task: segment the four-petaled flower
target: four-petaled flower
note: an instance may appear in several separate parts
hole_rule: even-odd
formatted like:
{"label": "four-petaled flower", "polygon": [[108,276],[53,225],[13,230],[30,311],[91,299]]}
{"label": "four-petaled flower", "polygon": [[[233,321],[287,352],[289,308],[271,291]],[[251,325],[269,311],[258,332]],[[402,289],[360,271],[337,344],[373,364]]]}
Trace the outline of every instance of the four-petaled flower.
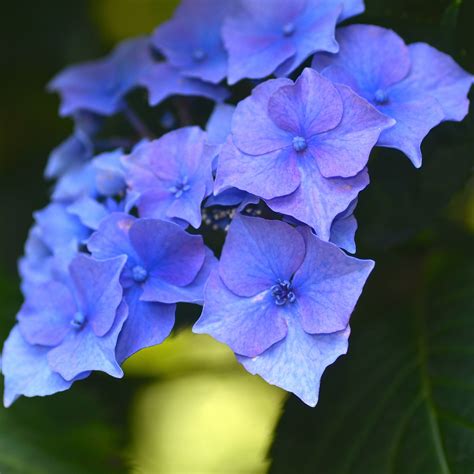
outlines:
{"label": "four-petaled flower", "polygon": [[4,346],[2,360],[2,368],[5,378],[5,405],[10,405],[20,395],[33,396],[49,394],[67,389],[76,378],[84,378],[91,371],[103,371],[115,377],[121,377],[123,373],[116,360],[115,351],[118,335],[127,316],[127,307],[122,303],[122,291],[119,278],[126,259],[122,256],[100,261],[85,255],[77,255],[69,266],[69,274],[62,279],[52,280],[29,288],[25,301],[18,315],[18,326],[11,333]]}
{"label": "four-petaled flower", "polygon": [[325,368],[346,352],[349,334],[349,319],[374,264],[372,261],[349,257],[333,244],[322,241],[306,227],[294,228],[284,222],[239,216],[232,221],[218,266],[211,274],[206,288],[203,313],[192,330],[197,333],[207,333],[230,347],[247,370],[262,377],[269,382],[294,393],[312,407],[317,403],[320,379]]}
{"label": "four-petaled flower", "polygon": [[128,306],[129,314],[119,338],[117,349],[117,358],[121,362],[140,349],[161,343],[169,334],[174,324],[176,306],[177,302],[201,303],[203,299],[203,287],[215,262],[212,252],[205,247],[201,236],[188,234],[179,226],[171,222],[149,219],[137,219],[124,213],[113,213],[102,221],[98,231],[89,239],[88,247],[94,257],[102,259],[126,255],[126,262],[120,280],[124,290],[124,298]]}
{"label": "four-petaled flower", "polygon": [[378,145],[398,149],[405,153],[416,167],[420,167],[422,163],[421,143],[430,130],[444,120],[460,121],[467,115],[469,104],[467,95],[474,80],[474,76],[466,72],[449,56],[424,43],[415,43],[407,46],[399,36],[391,30],[371,25],[352,25],[337,30],[337,38],[340,48],[338,55],[317,54],[313,61],[313,66],[336,83],[345,84],[368,101],[381,112],[396,120],[396,125],[381,134]]}
{"label": "four-petaled flower", "polygon": [[368,176],[365,168],[372,148],[377,141],[381,132],[394,124],[393,120],[381,114],[346,86],[334,85],[314,70],[306,68],[294,84],[290,79],[279,79],[267,81],[254,89],[251,96],[239,103],[233,117],[232,134],[220,153],[214,194],[218,193],[230,187],[235,187],[263,198],[271,209],[293,217],[311,226],[322,239],[329,240],[331,225],[337,215],[344,212],[368,183]]}
{"label": "four-petaled flower", "polygon": [[201,223],[201,203],[212,191],[212,162],[217,151],[215,147],[206,144],[206,134],[198,127],[185,127],[169,133],[156,140],[143,144],[124,160],[127,168],[127,181],[131,190],[135,195],[135,203],[139,211],[140,217],[147,217],[170,220],[191,225],[197,229]]}

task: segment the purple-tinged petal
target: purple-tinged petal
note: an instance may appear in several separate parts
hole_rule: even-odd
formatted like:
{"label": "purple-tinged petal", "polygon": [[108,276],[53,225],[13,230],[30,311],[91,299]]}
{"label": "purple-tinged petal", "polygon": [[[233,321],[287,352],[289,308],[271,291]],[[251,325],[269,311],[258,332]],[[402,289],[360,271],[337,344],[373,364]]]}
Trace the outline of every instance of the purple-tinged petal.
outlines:
{"label": "purple-tinged petal", "polygon": [[260,197],[267,199],[289,194],[297,189],[301,180],[300,173],[297,166],[297,154],[292,146],[259,156],[254,156],[241,153],[233,143],[229,140],[223,148],[220,154],[214,192],[216,195],[229,188],[234,187]]}
{"label": "purple-tinged petal", "polygon": [[40,285],[30,287],[25,302],[17,316],[20,331],[28,343],[54,347],[62,341],[71,328],[71,321],[77,309],[76,304],[69,288],[60,282],[54,281],[50,281]]}
{"label": "purple-tinged petal", "polygon": [[185,286],[176,286],[162,279],[150,278],[143,284],[143,292],[140,297],[140,300],[146,302],[159,302],[168,304],[172,304],[181,302],[188,303],[203,304],[204,298],[204,288],[211,272],[217,266],[217,260],[207,247],[205,260],[195,279],[189,284]]}
{"label": "purple-tinged petal", "polygon": [[315,406],[318,402],[320,382],[325,369],[339,357],[347,352],[348,346],[349,328],[341,332],[325,335],[310,335],[303,331],[294,315],[287,318],[288,332],[286,338],[271,347],[261,354],[253,358],[237,355],[237,359],[250,373],[259,375],[269,383],[280,387],[295,394],[309,406]]}
{"label": "purple-tinged petal", "polygon": [[398,85],[405,90],[405,94],[412,96],[414,100],[421,100],[427,93],[435,97],[443,110],[445,120],[461,121],[467,115],[469,107],[468,93],[474,81],[474,76],[465,71],[449,56],[424,43],[415,43],[408,46],[411,60],[411,69],[409,75]]}
{"label": "purple-tinged petal", "polygon": [[338,126],[343,116],[343,102],[340,94],[335,86],[327,79],[314,70],[306,68],[293,85],[283,86],[274,92],[268,100],[268,115],[278,127],[291,133],[295,136],[302,136],[308,139],[314,135],[333,129]]}
{"label": "purple-tinged petal", "polygon": [[79,307],[87,321],[87,326],[91,327],[95,335],[100,337],[105,335],[109,331],[113,324],[116,317],[117,309],[122,299],[122,288],[119,281],[120,275],[127,259],[126,255],[122,255],[105,260],[98,260],[92,257],[80,253],[72,262],[70,266],[70,272],[75,288]]}
{"label": "purple-tinged petal", "polygon": [[[285,37],[283,31],[276,31],[271,24],[262,24],[266,16],[274,14],[280,10],[285,11],[285,1],[276,9],[274,5],[265,9],[266,2],[246,2],[248,7],[263,7],[264,15],[254,12],[253,18],[247,10],[228,17],[224,22],[222,35],[226,50],[229,54],[228,81],[230,86],[245,78],[262,78],[272,74],[279,65],[293,56],[296,52],[294,44]],[[281,29],[286,23],[291,21],[291,16],[285,20],[281,19]]]}
{"label": "purple-tinged petal", "polygon": [[293,135],[280,128],[268,115],[268,105],[271,96],[282,87],[291,85],[294,83],[288,79],[276,79],[267,81],[254,88],[251,96],[245,99],[238,104],[233,117],[232,126],[233,139],[235,144],[242,152],[253,155],[260,155],[284,148],[292,144]]}
{"label": "purple-tinged petal", "polygon": [[68,381],[64,380],[60,375],[52,371],[48,364],[47,358],[47,354],[50,348],[37,345],[31,345],[26,342],[22,336],[17,325],[12,330],[3,347],[2,360],[2,372],[5,378],[4,402],[5,407],[9,407],[21,395],[28,397],[49,395],[67,390],[72,384],[74,380]]}
{"label": "purple-tinged petal", "polygon": [[201,235],[189,235],[179,225],[169,222],[152,219],[138,219],[130,230],[130,241],[151,277],[160,279],[166,282],[179,286],[186,286],[194,280],[202,267],[205,259],[205,249]]}
{"label": "purple-tinged petal", "polygon": [[279,66],[276,70],[276,74],[280,76],[289,74],[302,64],[308,58],[315,53],[322,51],[330,53],[337,53],[339,48],[335,38],[335,33],[336,25],[342,12],[342,5],[338,2],[326,2],[319,0],[308,0],[305,11],[294,24],[295,30],[291,38],[295,46],[296,54]]}
{"label": "purple-tinged petal", "polygon": [[422,164],[421,143],[431,129],[440,123],[444,117],[444,113],[437,100],[428,95],[415,102],[404,102],[404,97],[403,90],[398,90],[398,84],[390,92],[391,101],[388,104],[378,107],[380,111],[393,118],[397,121],[396,125],[382,132],[376,145],[398,149],[407,155],[407,156],[418,169]]}
{"label": "purple-tinged petal", "polygon": [[212,164],[217,148],[206,144],[206,134],[198,127],[185,127],[166,134],[159,139],[143,145],[124,160],[128,171],[127,181],[132,191],[138,194],[136,202],[141,217],[149,217],[158,219],[187,221],[197,229],[201,224],[201,204],[207,194],[212,191]]}
{"label": "purple-tinged petal", "polygon": [[400,37],[391,30],[371,25],[352,25],[338,29],[336,37],[340,47],[338,55],[318,54],[314,57],[313,66],[326,75],[325,67],[335,65],[345,69],[352,80],[350,84],[345,84],[351,87],[357,87],[354,91],[371,102],[375,100],[376,91],[382,91],[406,77],[410,68],[410,60],[408,48]]}
{"label": "purple-tinged petal", "polygon": [[123,376],[123,372],[118,363],[115,356],[115,350],[119,334],[128,315],[128,310],[127,305],[123,302],[116,311],[116,317],[113,325],[108,333],[101,337],[97,336],[89,325],[75,331],[71,331],[66,339],[58,346],[51,350],[47,355],[48,362],[51,368],[66,380],[72,380],[80,374],[84,372],[93,371],[102,371],[114,377],[119,378]]}
{"label": "purple-tinged petal", "polygon": [[236,295],[250,297],[270,289],[274,285],[281,281],[290,280],[302,263],[305,255],[305,244],[303,239],[296,230],[284,222],[268,220],[237,215],[230,226],[220,259],[219,274],[225,285]]}
{"label": "purple-tinged petal", "polygon": [[278,341],[284,338],[287,332],[287,327],[284,315],[286,311],[286,307],[276,305],[269,291],[262,292],[250,298],[238,297],[226,287],[220,278],[217,271],[214,271],[209,278],[205,291],[205,300],[202,315],[193,327],[193,332],[200,334],[209,334],[217,340],[226,344],[235,352],[252,357],[260,354]]}
{"label": "purple-tinged petal", "polygon": [[227,98],[229,94],[226,88],[212,84],[196,79],[184,77],[178,70],[169,64],[165,63],[154,63],[142,71],[139,79],[139,83],[148,90],[148,101],[150,106],[155,106],[171,96],[175,95],[204,97],[218,102],[222,102]]}
{"label": "purple-tinged petal", "polygon": [[141,289],[136,286],[127,290],[124,297],[128,307],[128,317],[124,324],[119,336],[116,349],[116,357],[120,364],[126,359],[141,349],[159,344],[168,337],[174,325],[175,317],[176,305],[172,304],[165,304],[153,302],[145,302],[140,300]]}
{"label": "purple-tinged petal", "polygon": [[333,244],[321,240],[306,228],[299,228],[306,241],[306,255],[303,263],[294,276],[293,285],[298,304],[298,312],[302,327],[309,334],[326,334],[341,331],[346,327],[368,277],[374,266],[374,262],[370,260],[362,260],[348,256]]}
{"label": "purple-tinged petal", "polygon": [[211,0],[183,0],[171,20],[161,25],[155,30],[152,40],[155,47],[164,53],[170,63],[181,71],[184,76],[194,77],[217,84],[226,76],[227,68],[227,55],[222,42],[220,32],[223,20],[233,7],[234,2],[230,0],[222,0],[218,2]]}
{"label": "purple-tinged petal", "polygon": [[330,240],[331,226],[336,216],[347,209],[350,204],[369,183],[369,178],[366,168],[353,178],[325,178],[321,175],[315,162],[311,160],[306,160],[301,164],[302,170],[301,185],[295,192],[289,195],[266,201],[267,205],[275,211],[291,216],[313,228],[321,239],[326,241]]}
{"label": "purple-tinged petal", "polygon": [[112,258],[121,255],[126,255],[133,260],[137,261],[138,257],[129,239],[129,232],[131,227],[136,220],[136,218],[127,214],[121,213],[112,213],[105,219],[101,223],[97,231],[88,240],[87,245],[89,250],[95,258],[104,259]]}
{"label": "purple-tinged petal", "polygon": [[365,100],[361,98],[349,88],[343,85],[336,85],[343,100],[344,108],[342,119],[337,127],[327,132],[317,135],[310,141],[309,148],[318,164],[321,175],[327,178],[334,177],[349,177],[354,176],[362,170],[367,164],[371,150],[375,145],[381,133],[385,130],[395,125],[395,121],[379,112]]}
{"label": "purple-tinged petal", "polygon": [[353,213],[357,202],[356,199],[349,207],[347,210],[337,216],[332,223],[330,235],[330,242],[352,254],[356,253],[355,235],[358,227],[357,221]]}

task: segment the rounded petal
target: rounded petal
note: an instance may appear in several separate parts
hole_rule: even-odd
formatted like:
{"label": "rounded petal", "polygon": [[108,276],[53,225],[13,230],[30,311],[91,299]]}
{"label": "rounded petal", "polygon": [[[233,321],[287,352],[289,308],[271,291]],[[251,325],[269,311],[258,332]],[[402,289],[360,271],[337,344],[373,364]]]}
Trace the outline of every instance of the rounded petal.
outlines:
{"label": "rounded petal", "polygon": [[219,267],[219,275],[227,287],[236,295],[250,297],[268,290],[280,280],[290,280],[303,261],[305,254],[305,244],[303,239],[296,230],[284,222],[237,215],[231,223],[222,252]]}
{"label": "rounded petal", "polygon": [[25,302],[17,316],[19,322],[18,326],[23,336],[29,344],[36,344],[46,346],[55,346],[62,342],[62,341],[71,328],[71,321],[77,309],[76,303],[72,294],[67,286],[57,281],[48,281],[43,284],[29,287]]}
{"label": "rounded petal", "polygon": [[267,81],[254,88],[250,97],[246,98],[238,104],[233,117],[232,126],[232,131],[234,143],[242,152],[253,155],[261,155],[275,151],[291,145],[293,136],[278,126],[270,117],[268,112],[269,106],[269,101],[272,95],[282,87],[294,84],[288,79],[276,79]]}
{"label": "rounded petal", "polygon": [[293,282],[298,304],[298,310],[303,330],[311,334],[326,334],[341,331],[346,327],[368,277],[374,266],[374,262],[370,260],[362,260],[348,256],[333,244],[321,240],[307,228],[300,230],[305,238],[307,251],[304,262],[296,273]]}
{"label": "rounded petal", "polygon": [[296,81],[294,85],[289,85],[281,87],[270,96],[268,104],[268,114],[278,127],[289,132],[294,136],[302,136],[308,139],[314,135],[333,129],[340,123],[343,115],[343,102],[339,93],[335,86],[327,79],[314,70],[306,67],[303,72]]}
{"label": "rounded petal", "polygon": [[329,241],[331,234],[331,227],[335,217],[346,210],[351,203],[370,182],[366,168],[353,178],[323,178],[314,160],[306,160],[302,163],[301,184],[295,192],[289,195],[265,201],[272,210],[290,216],[312,227],[321,239]]}
{"label": "rounded petal", "polygon": [[210,276],[205,292],[205,301],[202,315],[193,327],[193,332],[200,334],[205,333],[226,344],[236,353],[252,357],[260,354],[278,341],[284,338],[287,332],[287,328],[284,316],[285,309],[276,305],[268,292],[264,292],[249,298],[244,298],[237,296],[226,287],[220,278],[216,270]]}
{"label": "rounded petal", "polygon": [[415,43],[408,46],[412,65],[410,73],[400,85],[400,88],[404,88],[407,94],[413,95],[415,101],[427,94],[434,96],[443,110],[445,120],[461,121],[467,115],[469,107],[469,101],[467,96],[474,81],[474,76],[465,71],[448,55],[439,51],[425,43]]}
{"label": "rounded petal", "polygon": [[376,91],[380,89],[384,89],[400,81],[407,76],[410,68],[410,60],[408,48],[400,37],[391,30],[372,25],[352,25],[338,29],[336,37],[340,47],[337,55],[317,54],[313,61],[313,67],[324,72],[324,67],[335,65],[344,68],[352,78],[351,84],[345,84],[351,86],[357,85],[355,92],[372,102]]}
{"label": "rounded petal", "polygon": [[348,87],[341,85],[336,85],[343,101],[344,109],[341,121],[337,127],[314,137],[309,147],[317,162],[321,173],[325,178],[336,177],[351,177],[359,173],[367,164],[372,149],[383,131],[395,125],[395,120],[382,114],[378,111],[365,100],[361,98]]}
{"label": "rounded petal", "polygon": [[307,334],[300,326],[297,318],[287,317],[288,333],[285,339],[275,344],[261,354],[251,358],[238,355],[237,359],[250,373],[259,375],[269,383],[280,387],[295,394],[308,405],[313,407],[317,404],[321,378],[326,368],[334,362],[340,356],[346,353],[348,348],[348,339],[350,332],[349,328],[337,333],[322,335],[315,335]]}
{"label": "rounded petal", "polygon": [[140,300],[141,289],[135,286],[129,289],[126,293],[125,299],[128,307],[128,317],[120,333],[117,344],[116,353],[117,360],[121,363],[126,359],[141,349],[159,344],[168,337],[174,325],[175,317],[176,305],[151,302],[145,302]]}
{"label": "rounded petal", "polygon": [[116,318],[116,312],[122,300],[122,288],[120,284],[120,276],[127,259],[126,255],[121,255],[116,257],[104,260],[99,260],[81,253],[71,263],[69,268],[71,277],[75,288],[79,306],[96,336],[104,336],[111,328]]}
{"label": "rounded petal", "polygon": [[98,229],[89,239],[86,246],[95,258],[103,259],[112,258],[121,255],[126,255],[134,260],[137,260],[137,256],[129,240],[129,230],[137,218],[124,213],[113,213],[101,221]]}
{"label": "rounded petal", "polygon": [[177,286],[184,286],[190,284],[196,277],[203,265],[205,258],[205,249],[201,235],[192,235],[184,231],[179,225],[169,222],[152,219],[138,219],[130,230],[130,241],[151,277],[159,279]]}
{"label": "rounded petal", "polygon": [[214,192],[217,194],[229,188],[234,187],[263,198],[269,199],[279,196],[283,196],[291,193],[300,185],[300,173],[297,166],[296,152],[290,147],[259,156],[248,155],[241,152],[229,139],[220,154]]}
{"label": "rounded petal", "polygon": [[191,283],[185,286],[180,286],[174,285],[162,279],[152,278],[148,279],[143,285],[143,292],[140,296],[140,300],[146,302],[157,302],[171,304],[182,302],[189,303],[202,304],[204,300],[204,288],[211,272],[217,266],[217,260],[210,249],[206,248],[206,257],[203,265],[196,277]]}

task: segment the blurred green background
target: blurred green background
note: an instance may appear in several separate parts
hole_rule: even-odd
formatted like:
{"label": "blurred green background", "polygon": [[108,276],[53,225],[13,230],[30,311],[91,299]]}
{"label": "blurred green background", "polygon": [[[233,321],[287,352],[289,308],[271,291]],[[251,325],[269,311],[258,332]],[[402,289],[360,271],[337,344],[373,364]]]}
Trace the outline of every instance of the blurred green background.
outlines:
{"label": "blurred green background", "polygon": [[[287,395],[244,372],[224,346],[182,328],[162,346],[141,352],[127,363],[125,380],[118,381],[97,374],[69,391],[46,399],[20,399],[10,410],[0,409],[0,473],[95,473],[122,472],[180,474],[235,473],[363,473],[467,474],[474,471],[474,348],[473,270],[474,196],[472,181],[474,129],[472,116],[461,124],[442,124],[424,143],[425,166],[417,172],[400,153],[377,149],[370,163],[372,186],[363,194],[357,213],[359,220],[359,256],[377,259],[377,267],[355,315],[350,353],[327,372],[323,380],[320,405],[313,410],[291,397],[279,422]],[[171,14],[176,0],[19,0],[3,1],[1,14],[0,141],[0,336],[5,339],[21,302],[16,267],[31,221],[31,212],[47,204],[49,186],[41,176],[49,151],[70,133],[73,123],[57,118],[58,99],[44,92],[46,82],[68,64],[104,55],[121,39],[150,31]],[[474,73],[474,1],[417,0],[371,0],[361,21],[392,27],[408,41],[426,41],[454,56],[463,66]]]}

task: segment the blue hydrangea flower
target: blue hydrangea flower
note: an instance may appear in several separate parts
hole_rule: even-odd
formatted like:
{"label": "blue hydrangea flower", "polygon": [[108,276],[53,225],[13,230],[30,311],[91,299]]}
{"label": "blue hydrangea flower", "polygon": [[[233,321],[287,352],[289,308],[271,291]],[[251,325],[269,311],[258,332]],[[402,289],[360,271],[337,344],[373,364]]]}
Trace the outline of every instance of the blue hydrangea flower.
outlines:
{"label": "blue hydrangea flower", "polygon": [[407,46],[397,34],[390,30],[371,25],[353,25],[338,29],[337,38],[341,48],[337,55],[317,54],[313,61],[313,66],[335,82],[347,85],[368,101],[381,112],[397,121],[396,125],[381,134],[378,145],[399,149],[406,154],[416,167],[420,167],[422,162],[421,143],[430,130],[444,120],[462,120],[468,112],[469,103],[467,96],[474,78],[457,65],[451,57],[424,43],[415,43]]}
{"label": "blue hydrangea flower", "polygon": [[238,216],[232,222],[218,267],[212,272],[206,287],[203,313],[192,330],[197,333],[205,333],[228,345],[238,356],[239,361],[252,373],[258,374],[271,383],[293,392],[312,407],[317,403],[320,378],[325,368],[346,351],[349,333],[349,319],[374,263],[349,257],[332,244],[322,241],[306,228],[294,228],[280,221],[269,221],[259,218]]}
{"label": "blue hydrangea flower", "polygon": [[149,44],[149,38],[140,37],[125,41],[118,45],[110,55],[101,59],[69,67],[55,77],[48,85],[50,91],[58,92],[61,97],[60,116],[68,116],[83,110],[90,111],[103,115],[111,115],[119,111],[122,107],[122,99],[127,93],[138,85],[143,69],[147,67],[152,59]]}
{"label": "blue hydrangea flower", "polygon": [[270,80],[256,87],[250,97],[239,103],[233,117],[231,137],[220,153],[214,195],[230,187],[235,187],[263,198],[271,209],[293,217],[313,227],[322,239],[329,240],[331,224],[336,216],[347,209],[349,205],[368,184],[368,176],[365,168],[372,148],[377,141],[382,130],[393,125],[394,121],[381,114],[346,86],[334,85],[315,71],[307,68],[295,83],[288,79]]}
{"label": "blue hydrangea flower", "polygon": [[206,145],[206,134],[198,127],[186,127],[168,133],[160,138],[142,145],[129,156],[125,160],[127,168],[127,182],[132,192],[137,195],[135,202],[141,217],[150,217],[188,223],[197,229],[201,224],[201,203],[212,191],[212,162],[216,153],[216,148]]}
{"label": "blue hydrangea flower", "polygon": [[264,78],[275,72],[279,75],[289,74],[313,54],[318,51],[337,52],[338,46],[335,40],[335,27],[338,20],[359,12],[363,4],[359,1],[340,2],[332,0],[293,0],[289,2],[285,0],[240,0],[240,8],[225,20],[222,34],[229,57],[228,82],[233,84],[244,78]]}
{"label": "blue hydrangea flower", "polygon": [[203,299],[203,287],[212,268],[215,264],[215,259],[211,252],[205,247],[201,236],[188,234],[179,226],[171,222],[149,219],[137,219],[124,213],[113,213],[102,222],[97,232],[93,234],[88,243],[88,248],[96,258],[109,258],[121,255],[126,255],[126,263],[120,280],[124,290],[124,297],[129,309],[129,314],[119,339],[117,350],[117,359],[122,361],[140,349],[161,343],[169,334],[173,327],[177,302],[201,303]]}
{"label": "blue hydrangea flower", "polygon": [[225,78],[227,71],[227,55],[221,37],[221,30],[223,21],[236,2],[232,0],[183,0],[171,20],[159,26],[155,31],[152,37],[152,44],[165,55],[170,64],[177,68],[184,76],[198,78],[211,83],[218,83]]}
{"label": "blue hydrangea flower", "polygon": [[68,279],[62,281],[52,280],[31,288],[18,315],[18,330],[16,327],[5,344],[2,357],[5,380],[5,404],[10,404],[20,395],[32,396],[48,394],[67,389],[72,381],[94,370],[103,371],[115,377],[121,377],[123,373],[115,358],[115,349],[119,333],[127,316],[127,307],[122,303],[122,289],[119,279],[126,258],[122,256],[100,261],[85,255],[79,255],[70,263]]}

